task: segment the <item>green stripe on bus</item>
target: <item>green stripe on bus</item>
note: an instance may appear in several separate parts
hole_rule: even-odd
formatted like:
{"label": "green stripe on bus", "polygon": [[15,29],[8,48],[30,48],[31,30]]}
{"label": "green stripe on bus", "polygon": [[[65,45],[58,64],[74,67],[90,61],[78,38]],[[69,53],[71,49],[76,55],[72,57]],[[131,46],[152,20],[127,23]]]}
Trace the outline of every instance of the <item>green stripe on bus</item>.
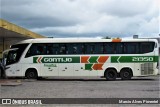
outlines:
{"label": "green stripe on bus", "polygon": [[112,56],[111,59],[111,63],[134,63],[147,62],[158,62],[158,56]]}
{"label": "green stripe on bus", "polygon": [[89,60],[90,63],[97,63],[98,56],[91,56]]}
{"label": "green stripe on bus", "polygon": [[[111,56],[111,63],[133,63],[148,62],[158,62],[159,58],[159,56]],[[33,57],[33,63],[80,63],[80,59],[81,61],[80,57],[76,56],[78,57]],[[89,59],[89,63],[98,63],[97,60],[100,57],[98,56],[91,56]]]}
{"label": "green stripe on bus", "polygon": [[85,70],[92,70],[92,65],[94,64],[85,64]]}
{"label": "green stripe on bus", "polygon": [[38,57],[33,57],[33,63],[37,63],[37,61]]}

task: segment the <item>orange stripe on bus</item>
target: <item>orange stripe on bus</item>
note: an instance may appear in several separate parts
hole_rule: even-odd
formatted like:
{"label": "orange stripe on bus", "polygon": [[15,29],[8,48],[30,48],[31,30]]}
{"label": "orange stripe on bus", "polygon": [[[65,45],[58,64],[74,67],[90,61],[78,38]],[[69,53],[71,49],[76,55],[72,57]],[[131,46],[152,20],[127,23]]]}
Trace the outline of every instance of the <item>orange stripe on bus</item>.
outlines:
{"label": "orange stripe on bus", "polygon": [[81,56],[81,63],[88,63],[89,56]]}
{"label": "orange stripe on bus", "polygon": [[94,69],[92,70],[104,70],[102,68],[103,64],[94,64],[92,68]]}
{"label": "orange stripe on bus", "polygon": [[100,56],[98,60],[99,63],[105,63],[109,57],[110,56]]}
{"label": "orange stripe on bus", "polygon": [[39,63],[41,63],[41,61],[42,57],[39,57],[38,60]]}

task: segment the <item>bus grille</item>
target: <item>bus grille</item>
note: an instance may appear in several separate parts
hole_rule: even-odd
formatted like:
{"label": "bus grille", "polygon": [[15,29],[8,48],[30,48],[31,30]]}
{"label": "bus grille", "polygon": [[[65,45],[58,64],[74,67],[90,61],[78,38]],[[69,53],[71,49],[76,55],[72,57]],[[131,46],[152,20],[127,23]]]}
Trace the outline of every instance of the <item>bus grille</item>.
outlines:
{"label": "bus grille", "polygon": [[153,63],[143,63],[145,64],[141,64],[141,75],[144,75],[153,74],[154,69],[153,68]]}

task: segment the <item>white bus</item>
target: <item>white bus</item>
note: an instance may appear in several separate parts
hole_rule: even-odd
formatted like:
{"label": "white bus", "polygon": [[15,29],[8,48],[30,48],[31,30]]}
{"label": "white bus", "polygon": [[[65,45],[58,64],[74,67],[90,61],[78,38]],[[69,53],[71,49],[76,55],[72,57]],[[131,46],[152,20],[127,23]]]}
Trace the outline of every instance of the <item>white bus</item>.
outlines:
{"label": "white bus", "polygon": [[8,53],[5,69],[6,77],[20,77],[33,78],[43,77],[66,76],[95,76],[104,77],[108,80],[115,80],[119,77],[124,80],[130,79],[134,76],[143,76],[158,75],[158,44],[157,40],[153,39],[132,39],[128,40],[118,39],[72,39],[68,38],[68,39],[63,38],[59,39],[49,38],[44,39],[31,39],[22,41],[16,44],[11,46],[11,50]]}

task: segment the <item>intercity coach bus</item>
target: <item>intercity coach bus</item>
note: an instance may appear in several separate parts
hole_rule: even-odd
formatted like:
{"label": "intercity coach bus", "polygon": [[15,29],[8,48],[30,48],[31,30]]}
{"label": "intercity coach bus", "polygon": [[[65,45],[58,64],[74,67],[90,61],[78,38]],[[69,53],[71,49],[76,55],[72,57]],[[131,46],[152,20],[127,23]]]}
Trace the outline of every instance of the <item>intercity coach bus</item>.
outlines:
{"label": "intercity coach bus", "polygon": [[122,80],[126,80],[130,79],[134,76],[143,76],[158,75],[158,44],[157,40],[153,39],[94,39],[73,39],[67,38],[69,39],[63,38],[59,39],[51,38],[47,38],[45,39],[31,39],[22,41],[16,44],[11,46],[11,48],[8,53],[6,62],[5,71],[7,77],[25,77],[31,79],[35,79],[41,77],[67,76],[95,76],[104,77],[108,80],[116,80],[116,78],[121,78]]}

